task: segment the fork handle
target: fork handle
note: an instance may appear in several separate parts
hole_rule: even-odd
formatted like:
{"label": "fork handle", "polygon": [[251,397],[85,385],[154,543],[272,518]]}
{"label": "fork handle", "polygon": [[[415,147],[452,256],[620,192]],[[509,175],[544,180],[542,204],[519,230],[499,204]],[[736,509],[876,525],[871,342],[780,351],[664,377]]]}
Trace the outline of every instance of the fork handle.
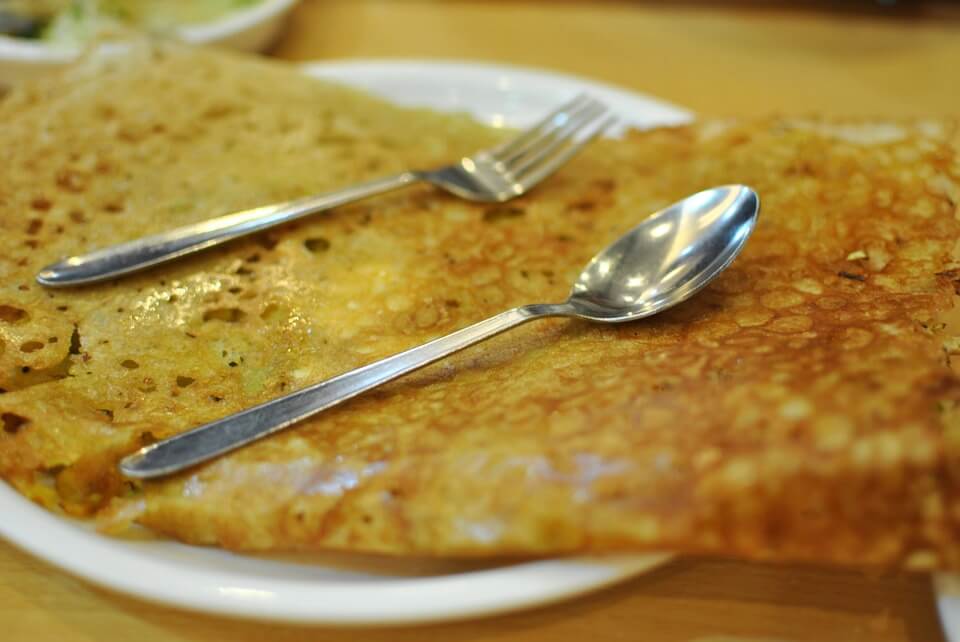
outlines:
{"label": "fork handle", "polygon": [[421,180],[417,172],[405,172],[400,174],[364,182],[339,190],[237,212],[94,251],[88,254],[73,256],[48,266],[39,272],[36,278],[40,284],[52,287],[61,287],[89,284],[114,278],[170,261],[208,248],[316,213],[399,188]]}
{"label": "fork handle", "polygon": [[295,392],[215,421],[181,434],[145,447],[121,461],[120,469],[126,476],[136,478],[152,478],[175,473],[233,450],[278,431],[369,390],[531,320],[551,316],[567,316],[573,313],[568,304],[540,304],[515,308],[429,342]]}

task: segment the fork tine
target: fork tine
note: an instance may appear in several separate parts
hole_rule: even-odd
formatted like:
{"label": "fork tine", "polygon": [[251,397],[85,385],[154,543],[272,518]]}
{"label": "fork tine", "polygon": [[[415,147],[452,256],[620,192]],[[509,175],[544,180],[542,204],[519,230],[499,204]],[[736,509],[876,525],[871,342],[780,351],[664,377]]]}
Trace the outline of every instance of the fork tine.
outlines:
{"label": "fork tine", "polygon": [[540,164],[569,143],[576,140],[579,133],[598,121],[608,111],[604,105],[597,103],[581,113],[576,119],[572,119],[554,134],[545,137],[534,146],[518,161],[505,163],[505,169],[515,177],[520,177],[530,169]]}
{"label": "fork tine", "polygon": [[558,153],[534,166],[528,168],[525,174],[517,178],[522,191],[526,191],[550,175],[563,165],[586,145],[610,128],[617,121],[616,117],[611,115],[604,119],[600,124],[570,145],[563,149]]}
{"label": "fork tine", "polygon": [[492,155],[492,159],[500,165],[502,169],[509,169],[538,148],[560,136],[572,126],[582,121],[585,115],[590,114],[603,105],[590,97],[578,103],[575,107],[556,117],[548,126],[531,133],[519,144],[504,152]]}
{"label": "fork tine", "polygon": [[572,99],[559,107],[534,125],[528,128],[512,138],[489,150],[489,154],[496,157],[513,154],[531,140],[542,135],[543,130],[549,131],[555,124],[556,119],[565,113],[577,110],[585,103],[591,100],[586,94],[579,94]]}

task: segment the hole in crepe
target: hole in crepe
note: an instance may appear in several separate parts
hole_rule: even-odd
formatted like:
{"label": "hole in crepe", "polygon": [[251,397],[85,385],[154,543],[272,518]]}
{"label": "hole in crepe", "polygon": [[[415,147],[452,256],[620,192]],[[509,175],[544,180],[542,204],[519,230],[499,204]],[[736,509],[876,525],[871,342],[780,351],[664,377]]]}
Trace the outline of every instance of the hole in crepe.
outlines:
{"label": "hole in crepe", "polygon": [[83,174],[72,170],[66,169],[58,172],[55,179],[57,187],[65,191],[76,193],[82,192],[86,189],[87,179]]}
{"label": "hole in crepe", "polygon": [[496,206],[487,209],[483,215],[483,220],[486,222],[494,222],[500,220],[522,216],[525,212],[523,209],[515,206]]}
{"label": "hole in crepe", "polygon": [[55,337],[49,337],[47,341],[50,344],[54,344],[58,343],[59,340],[58,337],[54,336]]}
{"label": "hole in crepe", "polygon": [[0,321],[8,323],[16,323],[24,321],[28,318],[27,312],[23,309],[8,305],[0,305]]}
{"label": "hole in crepe", "polygon": [[248,268],[241,266],[234,272],[238,275],[246,276],[247,275],[252,275],[253,271]]}
{"label": "hole in crepe", "polygon": [[866,281],[866,276],[862,274],[853,273],[845,271],[841,271],[836,274],[842,278],[862,282]]}
{"label": "hole in crepe", "polygon": [[37,475],[37,479],[40,484],[50,488],[55,488],[56,482],[56,477],[66,468],[65,465],[60,464],[51,466],[41,470]]}
{"label": "hole in crepe", "polygon": [[125,206],[122,202],[111,201],[103,205],[103,209],[107,212],[113,214],[118,214],[124,212]]}
{"label": "hole in crepe", "polygon": [[202,318],[204,322],[213,320],[217,320],[229,323],[235,323],[241,321],[247,314],[238,308],[215,308],[210,310],[205,311]]}
{"label": "hole in crepe", "polygon": [[31,367],[29,366],[24,366],[20,368],[22,374],[27,374],[31,372]]}
{"label": "hole in crepe", "polygon": [[52,202],[48,199],[44,197],[36,197],[31,201],[30,205],[32,209],[39,211],[46,211],[50,210],[52,206]]}
{"label": "hole in crepe", "polygon": [[101,104],[97,106],[97,115],[101,118],[105,120],[111,120],[116,117],[117,113],[114,107],[108,104]]}
{"label": "hole in crepe", "polygon": [[327,251],[330,247],[330,241],[322,237],[304,239],[304,245],[307,250],[312,253],[318,253]]}
{"label": "hole in crepe", "polygon": [[262,247],[267,250],[272,250],[275,248],[279,241],[275,238],[267,234],[261,234],[254,238],[255,242]]}
{"label": "hole in crepe", "polygon": [[9,434],[17,434],[22,427],[30,423],[30,419],[14,413],[6,412],[1,414],[0,415],[0,420],[2,420],[4,431]]}
{"label": "hole in crepe", "polygon": [[70,308],[68,306],[64,305],[60,305],[55,308],[59,311],[66,311]]}
{"label": "hole in crepe", "polygon": [[230,361],[228,364],[229,367],[233,368],[238,366],[238,363],[235,361]]}
{"label": "hole in crepe", "polygon": [[566,208],[569,211],[575,211],[586,212],[591,211],[596,208],[597,203],[587,198],[574,201],[568,204]]}
{"label": "hole in crepe", "polygon": [[96,412],[100,413],[106,417],[109,422],[113,422],[114,418],[114,414],[113,410],[109,409],[97,409]]}
{"label": "hole in crepe", "polygon": [[25,353],[30,353],[34,352],[43,348],[45,344],[39,341],[32,340],[24,342],[20,347],[20,350]]}
{"label": "hole in crepe", "polygon": [[75,355],[80,354],[81,342],[78,327],[75,325],[73,331],[71,335],[70,342],[69,354]]}
{"label": "hole in crepe", "polygon": [[241,292],[244,289],[238,286],[235,286],[228,289],[228,292],[232,294],[237,294]]}
{"label": "hole in crepe", "polygon": [[234,113],[239,109],[236,105],[221,103],[208,105],[200,114],[201,118],[212,120],[216,120],[230,115]]}
{"label": "hole in crepe", "polygon": [[139,368],[139,363],[131,359],[127,359],[121,362],[121,366],[127,369],[133,370]]}
{"label": "hole in crepe", "polygon": [[184,376],[177,376],[176,381],[177,386],[181,388],[187,387],[191,385],[195,382],[195,379],[190,377]]}
{"label": "hole in crepe", "polygon": [[32,235],[37,234],[43,226],[43,221],[40,219],[31,219],[28,224],[26,231],[27,234]]}
{"label": "hole in crepe", "polygon": [[604,178],[593,181],[593,185],[599,190],[607,193],[611,192],[615,189],[616,185],[616,181],[612,179]]}
{"label": "hole in crepe", "polygon": [[276,322],[283,319],[284,315],[280,307],[277,304],[271,303],[265,307],[260,316],[264,320],[270,322]]}
{"label": "hole in crepe", "polygon": [[254,253],[245,259],[246,262],[251,263],[258,263],[261,259],[261,255],[258,253]]}
{"label": "hole in crepe", "polygon": [[216,395],[210,395],[210,400],[217,403],[222,402],[224,398]]}

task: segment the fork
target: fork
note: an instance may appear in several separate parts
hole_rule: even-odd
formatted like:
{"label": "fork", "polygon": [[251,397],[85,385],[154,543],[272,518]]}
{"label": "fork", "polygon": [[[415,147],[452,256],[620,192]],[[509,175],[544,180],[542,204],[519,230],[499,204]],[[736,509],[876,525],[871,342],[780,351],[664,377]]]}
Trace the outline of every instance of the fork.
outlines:
{"label": "fork", "polygon": [[419,182],[426,182],[457,196],[471,201],[500,203],[524,194],[554,172],[589,142],[615,122],[603,104],[585,95],[580,95],[548,115],[534,126],[502,144],[461,159],[447,166],[427,171],[415,170],[362,183],[336,191],[273,204],[233,213],[62,260],[41,270],[36,278],[40,284],[52,287],[83,285],[111,279],[176,259],[217,245],[319,212]]}

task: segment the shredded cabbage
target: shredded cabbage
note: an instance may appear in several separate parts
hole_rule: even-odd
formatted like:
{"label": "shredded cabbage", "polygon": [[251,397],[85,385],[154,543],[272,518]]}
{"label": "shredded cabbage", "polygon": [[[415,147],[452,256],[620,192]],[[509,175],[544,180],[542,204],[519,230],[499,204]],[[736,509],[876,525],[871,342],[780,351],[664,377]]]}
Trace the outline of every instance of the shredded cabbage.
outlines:
{"label": "shredded cabbage", "polygon": [[54,0],[20,3],[12,0],[5,3],[0,0],[0,9],[16,15],[22,14],[32,20],[42,21],[44,27],[36,34],[43,40],[59,44],[76,45],[95,37],[101,37],[132,28],[156,32],[168,32],[183,24],[197,24],[212,21],[229,12],[255,4],[262,0],[66,0],[58,2]]}

